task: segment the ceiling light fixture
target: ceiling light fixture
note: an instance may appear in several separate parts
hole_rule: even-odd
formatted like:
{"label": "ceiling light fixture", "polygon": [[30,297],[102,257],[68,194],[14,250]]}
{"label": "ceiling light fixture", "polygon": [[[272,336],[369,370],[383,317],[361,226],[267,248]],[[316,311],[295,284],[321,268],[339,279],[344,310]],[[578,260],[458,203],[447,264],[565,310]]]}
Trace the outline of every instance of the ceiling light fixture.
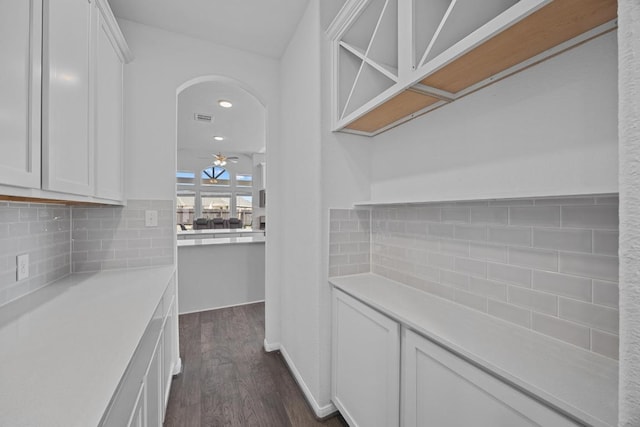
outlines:
{"label": "ceiling light fixture", "polygon": [[232,102],[231,102],[227,100],[219,100],[218,102],[219,106],[223,107],[224,108],[230,108],[233,106]]}
{"label": "ceiling light fixture", "polygon": [[224,137],[220,136],[214,136],[213,139],[217,141],[223,141],[224,139]]}

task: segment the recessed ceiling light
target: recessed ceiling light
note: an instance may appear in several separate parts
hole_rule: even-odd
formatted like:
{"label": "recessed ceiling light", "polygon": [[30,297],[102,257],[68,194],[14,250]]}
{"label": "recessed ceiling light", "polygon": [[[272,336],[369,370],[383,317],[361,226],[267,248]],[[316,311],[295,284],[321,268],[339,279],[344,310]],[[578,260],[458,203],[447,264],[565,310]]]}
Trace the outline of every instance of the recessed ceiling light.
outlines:
{"label": "recessed ceiling light", "polygon": [[221,141],[224,140],[224,137],[220,136],[214,136],[213,139],[217,141]]}
{"label": "recessed ceiling light", "polygon": [[226,108],[231,108],[233,104],[230,101],[226,100],[219,100],[218,103],[221,107]]}

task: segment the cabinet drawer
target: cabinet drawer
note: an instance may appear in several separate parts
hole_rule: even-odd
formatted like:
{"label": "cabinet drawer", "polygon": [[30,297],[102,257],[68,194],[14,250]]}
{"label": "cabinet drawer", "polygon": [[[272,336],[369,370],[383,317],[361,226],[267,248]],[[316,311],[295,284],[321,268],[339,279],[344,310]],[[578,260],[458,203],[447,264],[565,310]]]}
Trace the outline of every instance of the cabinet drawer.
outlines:
{"label": "cabinet drawer", "polygon": [[482,370],[429,340],[409,330],[403,329],[402,390],[402,426],[407,427],[435,426],[442,427],[453,427],[469,425],[480,427],[544,426],[549,427],[567,427],[580,425],[490,374]]}

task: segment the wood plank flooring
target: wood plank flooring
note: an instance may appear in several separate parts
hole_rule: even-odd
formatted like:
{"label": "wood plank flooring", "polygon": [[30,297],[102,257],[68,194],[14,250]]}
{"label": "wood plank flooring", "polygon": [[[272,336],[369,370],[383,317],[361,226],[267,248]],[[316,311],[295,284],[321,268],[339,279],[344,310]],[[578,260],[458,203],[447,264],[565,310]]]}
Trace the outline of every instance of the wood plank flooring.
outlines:
{"label": "wood plank flooring", "polygon": [[348,426],[340,415],[321,422],[317,421],[279,352],[267,353],[263,351],[264,329],[264,303],[246,305],[179,316],[180,348],[184,372],[173,380],[164,427],[263,426],[267,427]]}

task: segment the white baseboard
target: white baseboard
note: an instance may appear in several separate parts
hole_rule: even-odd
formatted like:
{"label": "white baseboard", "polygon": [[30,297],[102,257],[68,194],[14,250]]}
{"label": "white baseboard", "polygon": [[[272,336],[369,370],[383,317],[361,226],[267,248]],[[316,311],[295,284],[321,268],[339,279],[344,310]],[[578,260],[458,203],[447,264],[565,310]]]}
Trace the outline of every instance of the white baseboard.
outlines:
{"label": "white baseboard", "polygon": [[[324,418],[336,412],[337,408],[332,403],[322,406],[319,405],[312,394],[286,350],[281,344],[279,349],[283,357],[294,377],[298,385],[303,392],[307,401],[310,404],[317,418]],[[265,340],[265,349],[267,344]]]}
{"label": "white baseboard", "polygon": [[280,350],[280,343],[268,343],[266,337],[264,340],[264,350],[267,352],[271,352]]}

